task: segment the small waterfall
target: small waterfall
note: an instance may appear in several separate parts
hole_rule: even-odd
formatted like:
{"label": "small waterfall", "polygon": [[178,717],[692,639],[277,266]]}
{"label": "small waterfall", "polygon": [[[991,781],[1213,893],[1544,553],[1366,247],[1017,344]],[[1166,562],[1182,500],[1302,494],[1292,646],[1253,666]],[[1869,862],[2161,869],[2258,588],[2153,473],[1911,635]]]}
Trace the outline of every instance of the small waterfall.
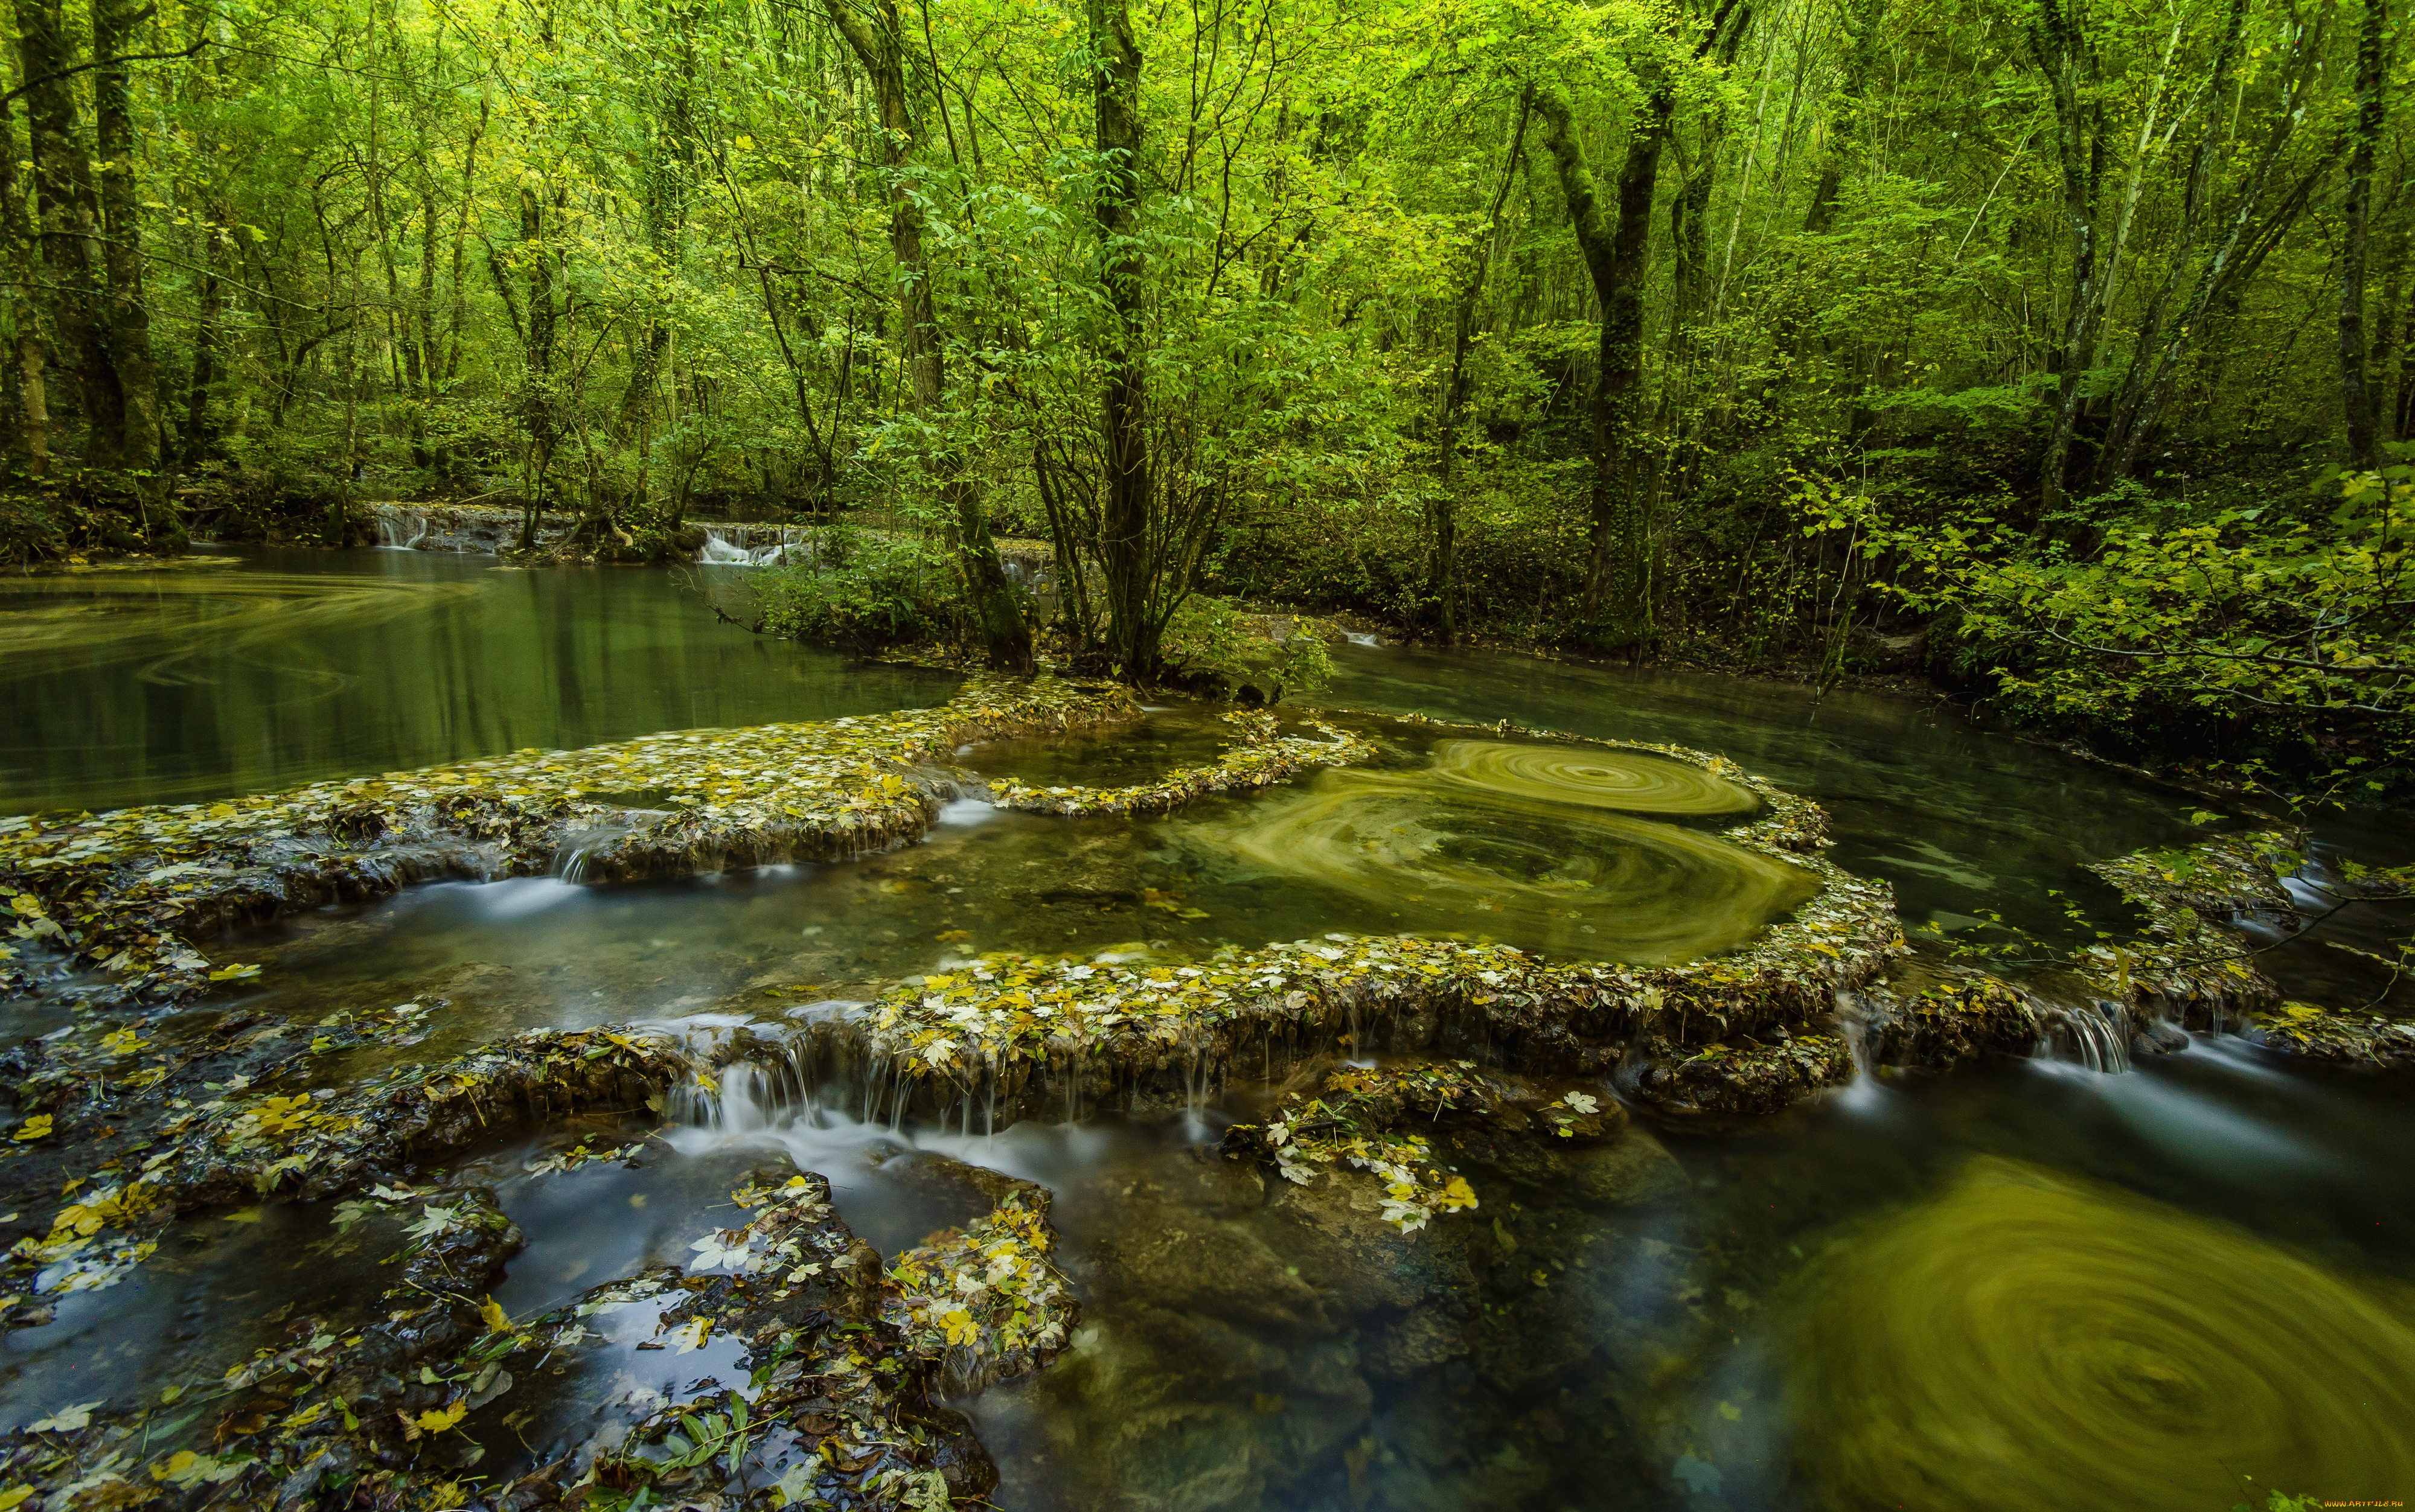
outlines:
{"label": "small waterfall", "polygon": [[751,548],[729,539],[717,530],[708,529],[705,542],[698,554],[699,564],[753,567],[785,563],[791,544],[787,527],[773,529],[772,544]]}
{"label": "small waterfall", "polygon": [[2034,1058],[2077,1064],[2093,1072],[2120,1074],[2132,1070],[2130,1016],[2122,1005],[2108,1000],[2096,1000],[2081,1005],[2063,1005],[2048,1010],[2049,1033],[2040,1041]]}
{"label": "small waterfall", "polygon": [[1380,646],[1380,641],[1375,634],[1345,630],[1342,632],[1345,640],[1354,645],[1372,648]]}
{"label": "small waterfall", "polygon": [[806,1134],[842,1125],[873,1125],[891,1090],[882,1064],[861,1065],[848,1022],[861,1005],[835,1000],[795,1010],[789,1025],[776,1025],[733,1014],[699,1014],[660,1026],[678,1035],[687,1060],[699,1070],[666,1096],[665,1123],[692,1131],[708,1144],[755,1134]]}
{"label": "small waterfall", "polygon": [[563,881],[577,885],[587,885],[597,881],[594,863],[595,858],[636,831],[638,824],[602,824],[576,831],[566,836],[554,860],[552,875]]}
{"label": "small waterfall", "polygon": [[715,1088],[709,1090],[694,1079],[674,1089],[668,1098],[665,1110],[670,1121],[731,1135],[764,1132],[802,1119],[814,1119],[821,1110],[812,1093],[802,1085],[788,1064],[738,1061],[721,1067]]}
{"label": "small waterfall", "polygon": [[[379,505],[376,514],[380,547],[385,549],[415,549],[426,537],[429,528],[428,516],[419,511],[406,510],[391,505]],[[411,532],[406,539],[403,532],[407,528]]]}
{"label": "small waterfall", "polygon": [[1853,1080],[1839,1097],[1842,1104],[1862,1111],[1875,1106],[1890,1094],[1876,1073],[1875,1051],[1882,1047],[1873,1043],[1873,1006],[1859,993],[1841,988],[1837,994],[1837,1020],[1853,1065]]}

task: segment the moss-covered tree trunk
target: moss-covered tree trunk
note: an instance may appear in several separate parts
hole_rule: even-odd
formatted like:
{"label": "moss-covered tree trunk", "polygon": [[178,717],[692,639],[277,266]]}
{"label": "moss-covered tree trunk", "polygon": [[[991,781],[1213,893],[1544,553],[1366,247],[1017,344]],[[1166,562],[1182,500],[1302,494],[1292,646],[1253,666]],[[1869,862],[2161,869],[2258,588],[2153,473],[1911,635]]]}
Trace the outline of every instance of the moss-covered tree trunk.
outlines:
{"label": "moss-covered tree trunk", "polygon": [[2056,365],[2060,381],[2052,399],[2040,471],[2039,507],[2042,516],[2057,513],[2064,499],[2067,466],[2083,402],[2085,377],[2094,362],[2103,307],[2099,258],[2099,209],[2105,164],[2105,108],[2095,93],[2098,60],[2080,8],[2069,0],[2041,0],[2029,23],[2030,49],[2045,78],[2052,109],[2062,215],[2069,233],[2068,292]]}
{"label": "moss-covered tree trunk", "polygon": [[181,546],[187,534],[171,502],[158,367],[150,334],[150,311],[144,287],[139,157],[128,72],[122,59],[135,51],[135,30],[154,8],[136,0],[93,0],[95,129],[106,294],[106,328],[122,396],[119,461],[141,509],[146,538],[155,546]]}
{"label": "moss-covered tree trunk", "polygon": [[524,342],[523,423],[530,441],[531,457],[523,501],[523,521],[518,545],[522,550],[533,549],[537,542],[540,518],[548,500],[551,463],[559,440],[559,421],[553,388],[553,362],[557,325],[551,255],[547,246],[543,201],[532,185],[525,182],[519,187],[521,245],[527,262],[527,315]]}
{"label": "moss-covered tree trunk", "polygon": [[36,234],[26,202],[26,188],[18,172],[19,153],[10,101],[0,100],[0,239],[5,239],[7,286],[0,298],[5,299],[9,336],[8,376],[14,432],[8,438],[8,465],[30,478],[42,478],[49,472],[49,424],[46,380],[47,356],[40,335],[35,295],[40,277]]}
{"label": "moss-covered tree trunk", "polygon": [[2365,309],[2373,181],[2385,116],[2384,70],[2386,0],[2363,0],[2357,52],[2355,88],[2358,109],[2350,129],[2350,152],[2346,174],[2338,322],[2338,351],[2349,465],[2362,470],[2378,467],[2380,459],[2379,386],[2369,370]]}
{"label": "moss-covered tree trunk", "polygon": [[1586,409],[1592,461],[1588,563],[1580,611],[1580,635],[1598,649],[1641,651],[1656,637],[1650,593],[1650,506],[1656,461],[1644,429],[1643,312],[1651,214],[1673,105],[1664,86],[1653,88],[1630,131],[1613,207],[1608,206],[1577,137],[1567,95],[1554,85],[1535,91],[1535,107],[1601,311],[1597,364]]}
{"label": "moss-covered tree trunk", "polygon": [[61,361],[74,376],[74,399],[85,433],[82,462],[87,469],[111,470],[120,465],[125,402],[118,371],[111,353],[94,251],[101,228],[101,213],[91,172],[92,154],[81,138],[78,108],[69,82],[77,51],[66,31],[60,0],[19,0],[16,7],[34,187],[38,200],[38,229],[43,288]]}

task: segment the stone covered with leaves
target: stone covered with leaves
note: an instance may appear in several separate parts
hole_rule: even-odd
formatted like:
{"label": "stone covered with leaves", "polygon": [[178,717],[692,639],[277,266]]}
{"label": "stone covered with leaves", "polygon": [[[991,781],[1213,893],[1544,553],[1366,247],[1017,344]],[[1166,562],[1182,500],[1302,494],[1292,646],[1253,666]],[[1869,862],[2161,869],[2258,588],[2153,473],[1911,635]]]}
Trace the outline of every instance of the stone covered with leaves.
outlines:
{"label": "stone covered with leaves", "polygon": [[1223,716],[1242,732],[1239,742],[1215,763],[1177,771],[1153,783],[1109,789],[1067,786],[1036,786],[1007,779],[993,785],[991,799],[999,806],[1062,816],[1139,816],[1168,813],[1203,797],[1268,786],[1316,768],[1359,764],[1373,758],[1376,747],[1363,738],[1320,722],[1312,726],[1325,739],[1281,735],[1275,715],[1262,711],[1238,711]]}
{"label": "stone covered with leaves", "polygon": [[2370,1069],[2402,1069],[2415,1066],[2415,1025],[2369,1011],[2333,1010],[2293,1000],[2258,1018],[2258,1025],[2267,1046],[2317,1060]]}
{"label": "stone covered with leaves", "polygon": [[1288,1093],[1269,1120],[1228,1128],[1222,1145],[1227,1156],[1265,1160],[1287,1181],[1307,1187],[1328,1170],[1368,1172],[1384,1189],[1382,1218],[1404,1234],[1415,1233],[1439,1215],[1475,1210],[1481,1205],[1473,1185],[1450,1164],[1449,1147],[1465,1148],[1472,1135],[1487,1150],[1504,1137],[1570,1139],[1591,1144],[1617,1133],[1626,1122],[1625,1110],[1605,1093],[1575,1089],[1553,1095],[1462,1060],[1340,1068],[1324,1076],[1316,1093]]}
{"label": "stone covered with leaves", "polygon": [[2029,994],[2008,982],[1974,970],[1907,970],[1862,994],[1859,1007],[1871,1060],[1876,1064],[1943,1070],[1994,1054],[2024,1055],[2035,1048],[2048,1032],[2038,1006]]}
{"label": "stone covered with leaves", "polygon": [[[945,1358],[963,1348],[900,1325],[920,1294],[885,1277],[878,1255],[839,1220],[822,1176],[766,1171],[731,1194],[745,1221],[699,1240],[692,1267],[659,1266],[591,1289],[570,1304],[517,1323],[485,1294],[520,1240],[482,1190],[428,1194],[384,1188],[364,1206],[425,1205],[382,1319],[351,1334],[304,1319],[285,1344],[234,1366],[207,1400],[112,1415],[80,1410],[0,1441],[0,1475],[55,1507],[233,1505],[322,1507],[562,1506],[599,1512],[714,1497],[735,1476],[756,1488],[754,1505],[927,1509],[983,1497],[997,1478],[967,1419],[933,1400]],[[643,1307],[654,1310],[635,1348],[699,1352],[718,1336],[742,1340],[743,1385],[706,1382],[681,1402],[596,1401],[581,1359],[628,1346],[607,1319]],[[938,1263],[928,1273],[973,1308],[1015,1289],[1003,1263],[1050,1249],[1044,1205],[1019,1192],[965,1235],[981,1235],[972,1264]],[[1044,1364],[1072,1323],[1071,1303],[1029,1283],[1016,1293],[1056,1341],[989,1350],[986,1380],[1001,1379]],[[469,1474],[513,1430],[504,1417],[571,1426],[540,1433],[520,1463],[501,1478]],[[1029,1275],[1055,1277],[1042,1258]]]}

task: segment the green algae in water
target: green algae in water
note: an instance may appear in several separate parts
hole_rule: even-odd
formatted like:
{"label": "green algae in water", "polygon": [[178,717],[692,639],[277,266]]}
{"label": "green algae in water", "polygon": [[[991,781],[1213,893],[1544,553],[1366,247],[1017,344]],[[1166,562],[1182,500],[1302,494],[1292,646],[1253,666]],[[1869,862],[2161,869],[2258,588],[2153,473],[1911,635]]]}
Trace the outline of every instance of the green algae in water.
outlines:
{"label": "green algae in water", "polygon": [[15,674],[151,658],[140,680],[151,683],[186,681],[184,664],[194,655],[232,648],[264,649],[323,629],[355,629],[477,595],[480,584],[212,570],[232,559],[206,559],[190,568],[0,578],[0,655]]}
{"label": "green algae in water", "polygon": [[1592,808],[1662,815],[1721,815],[1748,813],[1759,806],[1758,798],[1744,786],[1696,766],[1613,749],[1575,745],[1550,746],[1454,739],[1434,746],[1432,776],[1444,782],[1504,797]]}
{"label": "green algae in water", "polygon": [[1797,1448],[1828,1506],[1909,1505],[1939,1512],[2064,1512],[2083,1505],[2195,1512],[2238,1501],[2241,1474],[2261,1488],[2335,1498],[2402,1495],[2415,1481],[2415,1313],[2407,1297],[2366,1287],[2234,1230],[2116,1190],[2002,1159],[1975,1159],[1942,1198],[1895,1218],[1833,1250],[1807,1276],[1792,1378]]}
{"label": "green algae in water", "polygon": [[[1436,772],[1328,771],[1308,787],[1182,827],[1185,839],[1267,876],[1309,884],[1292,906],[1323,927],[1463,936],[1562,953],[1657,965],[1738,948],[1815,892],[1812,874],[1707,832],[1588,805],[1527,796],[1551,786],[1528,772],[1510,792],[1483,791],[1469,775],[1487,768],[1463,761]],[[1700,803],[1710,794],[1671,780],[1659,791],[1677,805]],[[1631,785],[1632,801],[1652,801],[1648,779]]]}

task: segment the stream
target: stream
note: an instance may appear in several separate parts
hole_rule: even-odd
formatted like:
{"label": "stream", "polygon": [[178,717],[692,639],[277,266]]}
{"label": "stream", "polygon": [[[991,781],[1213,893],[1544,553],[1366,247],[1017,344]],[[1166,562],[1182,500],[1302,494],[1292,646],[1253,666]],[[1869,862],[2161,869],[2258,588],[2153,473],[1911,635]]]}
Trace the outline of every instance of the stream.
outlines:
{"label": "stream", "polygon": [[[1001,1508],[1990,1509],[2224,1509],[2273,1490],[2348,1500],[2415,1494],[2415,1084],[2285,1058],[2231,1036],[2108,1070],[2054,1057],[1876,1077],[1764,1120],[1712,1126],[1637,1115],[1621,1143],[1553,1157],[1547,1173],[1472,1170],[1481,1206],[1440,1218],[1402,1265],[1209,1143],[1269,1099],[1246,1082],[1160,1115],[1071,1105],[1054,1118],[894,1119],[848,1067],[754,1055],[666,1098],[665,1118],[592,1115],[501,1132],[445,1168],[443,1184],[486,1186],[527,1239],[492,1297],[518,1318],[651,1265],[684,1264],[752,1171],[786,1160],[828,1177],[846,1223],[886,1257],[975,1215],[914,1174],[925,1151],[1044,1183],[1083,1319],[1056,1364],[957,1400],[998,1466]],[[202,1022],[377,1020],[384,1032],[315,1063],[322,1085],[534,1028],[652,1025],[698,1046],[800,1023],[988,950],[1178,961],[1342,931],[1492,937],[1554,956],[1658,963],[1734,950],[1804,901],[1807,879],[1719,839],[1723,793],[1674,786],[1612,815],[1506,799],[1441,802],[1454,764],[1519,764],[1531,751],[1442,740],[1366,771],[1328,771],[1152,818],[1058,818],[958,801],[922,842],[853,862],[736,868],[669,882],[589,886],[571,853],[553,876],[431,883],[244,931],[222,954],[262,969],[181,1010]],[[472,556],[240,550],[230,562],[0,581],[0,814],[207,801],[316,781],[675,730],[832,718],[941,703],[957,679],[752,637],[711,619],[694,590],[728,568],[518,571]],[[1342,644],[1325,706],[1533,726],[1712,751],[1826,809],[1839,867],[1892,884],[1906,930],[1951,937],[1992,916],[2068,946],[2126,907],[2083,863],[2193,839],[2202,799],[1981,726],[1937,701],[1492,654]],[[305,1316],[339,1330],[374,1309],[396,1233],[318,1203],[270,1203],[180,1220],[146,1264],[0,1338],[0,1431],[81,1403],[149,1401],[214,1381]],[[634,1353],[643,1328],[619,1313],[620,1340],[472,1418],[484,1474],[506,1474],[578,1437],[594,1400],[682,1399],[737,1353]],[[1212,711],[1172,702],[1111,734],[968,746],[955,759],[984,776],[1114,787],[1213,759],[1229,734]],[[2409,1010],[2366,960],[2310,939],[2272,951],[2268,967],[2294,996]],[[2372,816],[2316,831],[2323,854],[2405,861],[2406,827]],[[73,1027],[52,997],[0,1002],[9,1041]],[[2347,917],[2329,937],[2376,949],[2392,921]]]}

